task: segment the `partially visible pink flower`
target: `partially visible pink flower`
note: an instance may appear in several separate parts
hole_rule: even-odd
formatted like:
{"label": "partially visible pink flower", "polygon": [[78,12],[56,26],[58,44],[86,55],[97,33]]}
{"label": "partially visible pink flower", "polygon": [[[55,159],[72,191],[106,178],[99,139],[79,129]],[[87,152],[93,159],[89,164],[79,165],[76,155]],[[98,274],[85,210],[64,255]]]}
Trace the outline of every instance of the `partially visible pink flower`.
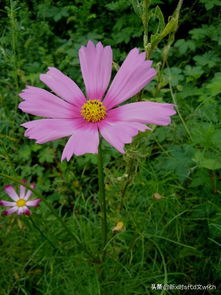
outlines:
{"label": "partially visible pink flower", "polygon": [[[5,194],[6,193],[13,201],[14,202],[8,201],[0,200],[0,206],[11,207],[10,209],[3,211],[3,213],[2,214],[6,216],[11,214],[17,212],[17,215],[25,214],[27,215],[31,215],[31,212],[28,207],[34,207],[38,206],[41,200],[42,199],[29,200],[29,196],[30,197],[32,193],[31,189],[26,191],[26,188],[22,185],[20,185],[20,194],[18,195],[12,185],[8,185],[4,187]],[[30,187],[34,189],[34,184],[31,184]]]}
{"label": "partially visible pink flower", "polygon": [[151,67],[153,61],[145,60],[146,54],[141,52],[136,48],[131,50],[113,80],[108,90],[107,89],[111,77],[112,65],[112,50],[110,46],[103,47],[100,42],[95,46],[92,41],[89,41],[86,47],[82,46],[79,51],[80,64],[86,91],[86,97],[74,81],[55,68],[49,66],[49,71],[45,74],[40,75],[40,78],[56,95],[40,88],[29,86],[20,93],[20,96],[24,101],[19,104],[19,108],[23,111],[33,115],[45,117],[46,119],[35,120],[22,124],[26,129],[25,136],[35,140],[40,144],[60,138],[70,136],[70,137],[63,151],[62,160],[66,159],[69,160],[74,155],[81,155],[87,153],[98,153],[99,135],[103,136],[105,140],[122,153],[124,153],[124,145],[132,142],[132,137],[136,135],[139,131],[144,131],[150,128],[145,124],[168,125],[171,121],[170,117],[176,113],[173,104],[159,103],[147,101],[130,103],[122,106],[118,106],[136,94],[152,80],[156,74],[156,70]]}

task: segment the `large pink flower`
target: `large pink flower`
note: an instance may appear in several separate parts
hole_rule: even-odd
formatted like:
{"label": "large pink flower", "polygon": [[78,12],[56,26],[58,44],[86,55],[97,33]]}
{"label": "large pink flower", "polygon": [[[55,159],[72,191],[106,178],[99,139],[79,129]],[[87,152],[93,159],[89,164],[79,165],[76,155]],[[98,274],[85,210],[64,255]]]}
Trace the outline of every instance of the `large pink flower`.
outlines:
{"label": "large pink flower", "polygon": [[[3,211],[3,215],[7,216],[13,213],[17,212],[17,215],[25,214],[26,215],[31,215],[31,211],[27,208],[30,207],[34,207],[38,206],[41,200],[42,199],[29,200],[30,197],[32,193],[31,189],[26,191],[26,188],[22,185],[20,185],[20,191],[19,196],[16,192],[12,185],[8,185],[4,187],[4,189],[5,193],[13,200],[11,201],[13,202],[9,201],[0,200],[0,206],[10,207],[10,209]],[[34,188],[34,184],[30,184],[31,188]]]}
{"label": "large pink flower", "polygon": [[92,41],[89,41],[86,47],[82,46],[79,51],[80,64],[86,90],[86,97],[74,81],[55,68],[49,66],[49,71],[45,74],[40,75],[40,78],[56,95],[40,88],[29,86],[20,93],[20,96],[24,101],[20,103],[19,108],[23,111],[33,115],[45,117],[46,119],[35,120],[22,124],[26,129],[25,136],[35,140],[40,144],[60,138],[70,136],[70,137],[63,151],[62,160],[67,159],[69,161],[73,154],[80,155],[87,153],[98,153],[99,133],[108,142],[120,152],[124,154],[124,144],[132,142],[132,137],[136,135],[139,131],[143,131],[149,128],[144,124],[167,125],[171,122],[170,117],[176,113],[173,104],[159,103],[146,101],[127,104],[121,106],[117,106],[136,94],[151,81],[156,74],[155,69],[151,68],[152,61],[145,59],[145,53],[139,53],[137,47],[131,50],[113,80],[108,90],[107,89],[111,77],[112,65],[112,50],[110,46],[104,47],[100,42],[95,46]]}

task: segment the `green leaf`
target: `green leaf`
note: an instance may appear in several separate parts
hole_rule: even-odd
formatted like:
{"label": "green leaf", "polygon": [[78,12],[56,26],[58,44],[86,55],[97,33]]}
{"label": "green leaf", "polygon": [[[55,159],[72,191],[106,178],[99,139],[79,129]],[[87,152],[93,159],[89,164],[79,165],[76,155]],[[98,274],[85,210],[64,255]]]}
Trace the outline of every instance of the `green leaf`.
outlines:
{"label": "green leaf", "polygon": [[178,39],[174,45],[174,47],[178,49],[180,54],[181,55],[185,54],[188,51],[194,51],[196,49],[196,45],[194,41],[192,40],[179,39],[179,41]]}
{"label": "green leaf", "polygon": [[165,38],[166,36],[173,32],[174,32],[177,27],[178,23],[177,24],[177,19],[173,17],[171,17],[170,21],[167,23],[163,31],[160,33],[161,39]]}
{"label": "green leaf", "polygon": [[216,130],[213,135],[212,138],[212,142],[217,148],[221,148],[220,144],[221,142],[221,130]]}
{"label": "green leaf", "polygon": [[217,94],[221,93],[221,73],[216,73],[215,77],[211,80],[211,82],[205,87],[210,90],[209,91],[212,96],[216,96]]}
{"label": "green leaf", "polygon": [[186,177],[188,177],[189,174],[191,169],[194,165],[192,158],[194,154],[195,149],[191,146],[186,144],[186,145],[181,146],[177,145],[171,146],[170,152],[170,156],[165,160],[163,161],[164,169],[167,170],[173,170],[180,180],[182,182],[184,181]]}
{"label": "green leaf", "polygon": [[179,84],[179,82],[183,81],[184,79],[184,75],[182,74],[182,70],[176,67],[173,67],[165,69],[165,73],[168,80],[171,84],[173,86],[175,86]]}
{"label": "green leaf", "polygon": [[201,55],[197,55],[193,58],[196,62],[196,64],[202,66],[206,66],[210,68],[211,68],[217,65],[220,61],[220,57],[217,55],[212,51],[209,51]]}
{"label": "green leaf", "polygon": [[19,151],[18,156],[20,160],[25,161],[29,160],[31,156],[31,149],[30,145],[24,145],[20,147]]}
{"label": "green leaf", "polygon": [[130,0],[131,3],[136,14],[141,17],[143,13],[143,6],[139,0]]}
{"label": "green leaf", "polygon": [[51,148],[46,148],[42,150],[41,151],[39,155],[39,162],[42,163],[46,162],[47,163],[52,163],[54,159],[54,150]]}
{"label": "green leaf", "polygon": [[117,0],[119,1],[113,1],[105,5],[110,11],[117,11],[115,12],[121,11],[130,6],[130,5],[129,1],[125,0],[119,0],[121,1]]}
{"label": "green leaf", "polygon": [[205,159],[201,161],[201,167],[206,168],[212,170],[216,170],[221,168],[221,161],[217,159]]}
{"label": "green leaf", "polygon": [[193,140],[193,141],[195,144],[199,144],[203,147],[206,148],[210,148],[212,142],[212,138],[215,132],[215,126],[209,123],[203,122],[202,121],[200,125],[196,123],[192,123],[192,128],[191,132]]}
{"label": "green leaf", "polygon": [[201,168],[206,168],[210,170],[216,170],[221,168],[221,158],[206,158],[206,157],[203,151],[197,150],[193,158],[193,161],[197,163],[197,165]]}
{"label": "green leaf", "polygon": [[200,78],[200,77],[204,72],[202,68],[203,67],[198,66],[194,67],[192,67],[189,65],[188,64],[185,68],[185,74],[187,77],[187,82],[194,80],[192,79],[196,79]]}
{"label": "green leaf", "polygon": [[162,32],[165,26],[165,23],[164,16],[159,6],[156,6],[155,9],[152,10],[150,16],[151,17],[157,18],[159,20],[158,25],[156,32],[157,33]]}
{"label": "green leaf", "polygon": [[219,0],[208,0],[210,1],[206,0],[200,0],[200,2],[204,4],[206,9],[209,10],[216,6],[221,6],[221,1]]}

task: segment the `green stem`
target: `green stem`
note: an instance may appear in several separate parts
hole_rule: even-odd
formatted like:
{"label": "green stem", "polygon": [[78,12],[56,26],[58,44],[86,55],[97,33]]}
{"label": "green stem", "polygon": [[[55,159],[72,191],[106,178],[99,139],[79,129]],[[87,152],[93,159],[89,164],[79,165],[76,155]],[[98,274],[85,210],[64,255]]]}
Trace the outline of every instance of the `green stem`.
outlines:
{"label": "green stem", "polygon": [[144,0],[143,5],[143,14],[142,18],[144,29],[144,46],[146,52],[146,48],[148,43],[148,24],[149,20],[148,13],[149,3],[150,5],[149,0]]}
{"label": "green stem", "polygon": [[[14,0],[10,0],[10,6],[8,15],[9,17],[11,29],[11,46],[13,54],[12,55],[12,64],[14,69],[13,74],[13,76],[15,83],[17,93],[19,89],[18,72],[17,53],[17,32],[18,34],[16,23],[16,14],[15,10],[16,8],[16,4],[12,1]],[[19,96],[16,96],[16,101],[15,108],[17,111],[18,97]]]}
{"label": "green stem", "polygon": [[98,152],[98,175],[99,193],[100,206],[102,213],[101,221],[102,229],[102,246],[104,250],[107,240],[107,226],[106,207],[105,191],[104,180],[104,174],[103,163],[102,146],[101,148],[102,142],[100,141]]}
{"label": "green stem", "polygon": [[[181,113],[180,112],[177,104],[176,97],[173,91],[172,86],[170,80],[169,82],[169,86],[171,95],[173,102],[176,106],[176,110],[179,117],[181,121],[186,132],[191,140],[192,140],[192,137],[190,131],[185,122],[183,118]],[[170,69],[168,63],[167,64],[169,70],[169,74],[171,78],[171,74]]]}

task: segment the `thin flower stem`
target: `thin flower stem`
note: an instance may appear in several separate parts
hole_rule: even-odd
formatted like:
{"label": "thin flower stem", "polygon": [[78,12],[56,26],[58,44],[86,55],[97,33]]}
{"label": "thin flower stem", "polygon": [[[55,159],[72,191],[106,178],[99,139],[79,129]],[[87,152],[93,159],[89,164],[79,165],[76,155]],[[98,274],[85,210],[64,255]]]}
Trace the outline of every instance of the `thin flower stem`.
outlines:
{"label": "thin flower stem", "polygon": [[[9,1],[10,5],[8,13],[9,21],[10,19],[11,33],[11,47],[12,51],[11,62],[14,68],[13,75],[14,81],[15,79],[16,92],[18,92],[19,88],[18,71],[17,52],[17,41],[18,35],[17,37],[18,32],[16,26],[16,2],[14,2],[11,0]],[[18,97],[19,96],[16,96],[16,101],[15,108],[17,111]]]}
{"label": "thin flower stem", "polygon": [[150,5],[149,0],[144,0],[143,3],[143,14],[142,18],[144,30],[144,34],[143,38],[144,48],[146,52],[146,48],[148,43],[148,26],[149,18],[148,13],[149,3]]}
{"label": "thin flower stem", "polygon": [[101,140],[99,145],[98,152],[98,175],[99,193],[100,206],[102,213],[101,221],[102,229],[102,246],[104,250],[107,240],[107,226],[106,207],[105,191],[104,180],[104,174],[103,163],[102,146],[102,142]]}
{"label": "thin flower stem", "polygon": [[11,176],[4,174],[0,174],[0,176],[4,177],[13,181],[18,184],[22,185],[31,191],[39,198],[43,199],[42,200],[51,212],[56,218],[68,234],[73,237],[73,238],[81,249],[91,258],[94,260],[96,260],[96,256],[95,258],[90,252],[80,240],[77,235],[74,234],[68,227],[63,220],[57,213],[54,209],[52,205],[37,192],[35,190],[25,183]]}
{"label": "thin flower stem", "polygon": [[[173,102],[176,106],[176,110],[179,117],[181,121],[186,132],[191,140],[192,140],[192,137],[190,131],[185,122],[183,118],[181,113],[180,112],[177,104],[176,97],[173,91],[172,86],[170,80],[169,82],[169,86],[171,95]],[[169,71],[170,76],[171,78],[171,74],[170,69],[168,63],[167,64]]]}

